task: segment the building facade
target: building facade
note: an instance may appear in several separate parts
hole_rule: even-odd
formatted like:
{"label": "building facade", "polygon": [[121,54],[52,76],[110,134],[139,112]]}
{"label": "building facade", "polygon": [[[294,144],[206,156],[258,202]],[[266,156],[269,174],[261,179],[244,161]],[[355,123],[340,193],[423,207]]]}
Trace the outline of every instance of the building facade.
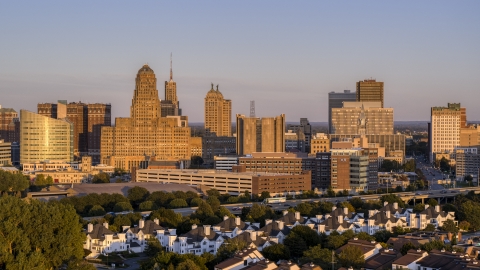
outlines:
{"label": "building facade", "polygon": [[74,135],[74,158],[79,161],[82,156],[88,155],[91,156],[94,163],[100,163],[100,156],[101,126],[111,126],[111,105],[99,103],[87,104],[80,102],[78,103],[74,102],[68,103],[64,100],[59,100],[59,104],[47,103],[38,103],[37,108],[38,114],[56,119],[64,118],[71,122],[72,122]]}
{"label": "building facade", "polygon": [[211,87],[205,98],[205,121],[204,123],[207,136],[223,136],[227,137],[231,136],[231,107],[232,105],[231,100],[225,99],[222,94],[219,90],[217,86],[215,91],[212,82]]}
{"label": "building facade", "polygon": [[48,160],[62,160],[67,162],[71,162],[74,160],[73,153],[73,147],[74,143],[73,134],[73,124],[69,121],[65,119],[55,119],[24,110],[20,110],[20,128],[22,136],[20,138],[20,164]]}
{"label": "building facade", "polygon": [[322,133],[318,133],[312,137],[311,144],[310,154],[314,154],[324,152],[329,152],[330,150],[330,140],[326,134]]}
{"label": "building facade", "polygon": [[344,102],[343,108],[334,108],[331,113],[332,131],[333,134],[393,134],[394,128],[393,122],[394,116],[393,108],[382,108],[380,102]]}
{"label": "building facade", "polygon": [[217,137],[219,136],[206,136],[202,138],[202,157],[206,163],[213,163],[215,156],[228,155],[236,155],[236,138],[229,136],[230,137],[223,136]]}
{"label": "building facade", "polygon": [[148,65],[144,65],[137,73],[135,89],[129,118],[116,118],[116,123],[115,127],[102,127],[101,134],[101,162],[105,164],[130,171],[134,167],[139,167],[140,163],[144,161],[146,156],[155,156],[157,160],[190,160],[191,155],[189,146],[190,140],[190,130],[187,117],[183,116],[174,116],[160,117],[161,113],[160,102],[156,85],[156,78],[154,72]]}
{"label": "building facade", "polygon": [[356,85],[356,99],[357,101],[368,102],[372,101],[377,102],[381,102],[381,108],[385,107],[384,106],[384,82],[377,82],[376,80],[372,79],[368,79],[366,80],[357,82]]}
{"label": "building facade", "polygon": [[182,112],[179,106],[179,101],[177,95],[177,90],[176,83],[173,79],[172,59],[171,58],[170,65],[170,79],[169,81],[165,81],[165,99],[161,101],[161,117],[174,116],[178,116],[182,115]]}
{"label": "building facade", "polygon": [[356,101],[356,92],[352,92],[349,90],[344,90],[344,92],[337,93],[335,92],[330,92],[328,95],[328,109],[329,129],[329,133],[333,133],[332,123],[331,118],[332,120],[332,115],[331,113],[333,108],[342,108],[345,101]]}
{"label": "building facade", "polygon": [[331,184],[333,189],[352,190],[356,192],[367,190],[368,180],[368,171],[369,161],[368,156],[365,156],[362,149],[331,149]]}
{"label": "building facade", "polygon": [[[405,134],[392,134],[390,135],[386,134],[380,135],[368,134],[364,136],[368,139],[368,143],[378,144],[378,147],[385,148],[385,155],[389,157],[390,153],[394,154],[397,151],[401,151],[405,153]],[[346,139],[350,139],[354,140],[361,137],[360,135],[352,134],[338,135],[340,134],[330,134],[328,136],[332,142],[337,141],[341,141]],[[363,146],[358,146],[361,147]]]}
{"label": "building facade", "polygon": [[281,116],[264,118],[246,117],[245,115],[237,114],[236,119],[236,127],[237,131],[236,148],[237,154],[241,156],[257,152],[285,152],[285,114],[279,115]]}
{"label": "building facade", "polygon": [[0,139],[0,166],[12,164],[11,149],[11,144],[10,142],[6,142],[2,139]]}
{"label": "building facade", "polygon": [[478,149],[475,147],[459,147],[455,149],[454,154],[456,174],[458,180],[464,180],[465,176],[471,175],[474,182],[478,182],[478,176],[480,165],[480,154],[478,154]]}
{"label": "building facade", "polygon": [[298,143],[299,145],[299,150],[302,152],[309,152],[311,147],[312,131],[312,127],[309,122],[307,118],[300,118],[300,123],[299,125],[295,125],[289,124],[287,127],[288,130],[292,130],[294,132],[298,134],[299,139]]}
{"label": "building facade", "polygon": [[460,129],[466,126],[465,108],[461,108],[460,103],[448,103],[448,107],[431,107],[431,113],[430,138],[431,136],[430,145],[430,159],[432,162],[434,153],[453,153],[454,148],[460,145]]}
{"label": "building facade", "polygon": [[260,195],[263,191],[268,191],[272,195],[298,194],[303,191],[311,189],[311,175],[310,171],[304,171],[300,174],[278,174],[268,173],[236,172],[231,172],[211,170],[166,170],[140,169],[136,171],[136,182],[148,182],[171,183],[185,184],[198,187],[203,186],[216,189],[221,193],[228,193],[232,195],[237,195],[244,194],[246,190],[252,194]]}
{"label": "building facade", "polygon": [[4,139],[4,142],[19,142],[19,124],[18,113],[14,109],[10,108],[2,108],[0,104],[0,139]]}

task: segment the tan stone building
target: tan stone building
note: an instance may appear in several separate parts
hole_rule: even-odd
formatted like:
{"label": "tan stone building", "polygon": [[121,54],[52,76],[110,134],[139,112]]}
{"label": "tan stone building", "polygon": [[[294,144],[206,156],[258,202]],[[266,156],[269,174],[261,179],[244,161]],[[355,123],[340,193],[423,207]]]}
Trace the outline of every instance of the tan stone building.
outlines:
{"label": "tan stone building", "polygon": [[2,139],[0,139],[0,166],[12,164],[11,159],[11,144],[10,142],[6,142]]}
{"label": "tan stone building", "polygon": [[20,162],[21,164],[47,160],[62,160],[67,162],[71,162],[74,160],[73,155],[73,147],[74,143],[73,138],[73,126],[71,122],[65,119],[55,119],[24,110],[20,110],[20,129],[21,133],[20,142]]}
{"label": "tan stone building", "polygon": [[332,128],[333,134],[393,134],[394,130],[393,120],[394,116],[393,108],[382,108],[380,102],[344,102],[343,108],[333,108],[331,113],[332,115]]}
{"label": "tan stone building", "polygon": [[172,60],[171,58],[170,65],[170,79],[169,81],[165,81],[165,99],[161,101],[161,117],[173,116],[177,116],[182,115],[181,109],[180,109],[179,105],[179,101],[177,95],[177,90],[176,83],[173,79]]}
{"label": "tan stone building", "polygon": [[205,98],[205,120],[204,124],[207,135],[224,136],[231,136],[231,107],[232,105],[231,100],[225,99],[222,94],[219,90],[217,86],[215,91],[212,82],[211,87]]}
{"label": "tan stone building", "polygon": [[339,189],[354,190],[355,192],[364,191],[367,189],[368,181],[368,174],[369,158],[362,149],[331,149],[331,184],[333,189]]}
{"label": "tan stone building", "polygon": [[190,137],[190,148],[191,156],[197,156],[202,157],[202,137]]}
{"label": "tan stone building", "polygon": [[475,147],[480,148],[480,125],[469,125],[466,127],[460,128],[460,147]]}
{"label": "tan stone building", "polygon": [[448,103],[447,107],[431,107],[430,144],[430,159],[432,162],[434,153],[453,153],[455,147],[460,146],[460,129],[466,127],[466,109],[461,107],[460,103]]}
{"label": "tan stone building", "polygon": [[251,154],[255,152],[285,152],[285,114],[279,115],[281,116],[264,118],[246,117],[245,115],[237,114],[236,119],[236,127],[237,131],[236,150],[238,155],[244,155]]}
{"label": "tan stone building", "polygon": [[311,147],[310,154],[315,154],[321,152],[329,152],[330,150],[330,140],[326,134],[322,133],[318,133],[312,137],[311,142]]}
{"label": "tan stone building", "polygon": [[372,79],[368,79],[366,80],[357,82],[356,85],[356,99],[357,101],[368,102],[372,101],[377,102],[381,102],[381,108],[385,107],[384,106],[384,82],[377,82],[376,80]]}
{"label": "tan stone building", "polygon": [[156,85],[156,78],[154,72],[148,65],[144,65],[137,73],[135,89],[129,118],[116,118],[116,123],[115,127],[102,127],[101,148],[101,159],[102,163],[130,171],[134,167],[139,167],[140,163],[144,161],[146,156],[155,156],[157,160],[190,160],[191,155],[189,146],[190,142],[190,130],[187,117],[183,116],[173,116],[161,117],[161,108]]}
{"label": "tan stone building", "polygon": [[64,100],[59,100],[57,104],[53,103],[41,103],[37,104],[37,108],[38,114],[56,119],[61,118],[66,118],[73,124],[74,140],[74,156],[76,160],[80,160],[80,157],[87,155],[91,156],[94,163],[100,163],[100,146],[101,126],[111,126],[111,105],[100,103],[87,104],[80,102],[78,103],[74,102],[68,103]]}

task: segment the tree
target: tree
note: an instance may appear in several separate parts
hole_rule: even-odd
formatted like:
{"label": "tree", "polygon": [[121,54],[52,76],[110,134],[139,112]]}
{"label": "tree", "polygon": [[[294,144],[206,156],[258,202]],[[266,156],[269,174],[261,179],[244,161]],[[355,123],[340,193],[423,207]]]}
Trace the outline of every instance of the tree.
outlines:
{"label": "tree", "polygon": [[303,257],[301,259],[302,264],[312,262],[322,267],[322,269],[329,269],[330,264],[332,259],[332,251],[328,249],[324,248],[322,249],[320,245],[319,245],[312,247],[307,250],[303,253]]}
{"label": "tree", "polygon": [[106,173],[101,172],[93,176],[92,183],[110,183],[110,178],[108,174]]}
{"label": "tree", "polygon": [[295,233],[291,232],[287,235],[287,236],[284,241],[284,245],[288,248],[292,257],[298,258],[302,256],[304,251],[308,249],[307,245],[304,239]]}
{"label": "tree", "polygon": [[45,177],[43,174],[38,174],[35,179],[34,184],[40,190],[53,184],[53,178],[50,176]]}
{"label": "tree", "polygon": [[470,226],[470,223],[464,220],[465,221],[461,221],[458,226],[459,228],[460,229],[466,231],[468,231]]}
{"label": "tree", "polygon": [[237,238],[227,238],[222,244],[217,251],[217,260],[220,262],[232,257],[233,256],[235,252],[245,249],[248,245],[247,242]]}
{"label": "tree", "polygon": [[36,200],[22,200],[16,197],[10,196],[0,196],[0,221],[0,230],[1,234],[0,239],[0,269],[57,269],[63,264],[67,264],[73,261],[78,262],[83,256],[83,241],[85,241],[85,235],[82,231],[82,226],[79,221],[79,217],[71,205],[65,205],[56,201],[47,203]]}
{"label": "tree", "polygon": [[376,232],[375,233],[374,235],[376,242],[387,242],[388,240],[392,235],[392,233],[386,230],[380,230]]}
{"label": "tree", "polygon": [[204,162],[204,161],[202,157],[198,156],[192,156],[191,159],[191,168],[198,168],[205,163]]}
{"label": "tree", "polygon": [[220,202],[218,198],[219,197],[213,196],[209,196],[206,201],[210,206],[211,207],[213,212],[216,212],[220,206],[221,203]]}
{"label": "tree", "polygon": [[287,260],[291,258],[289,249],[284,245],[282,244],[274,244],[274,245],[266,247],[262,250],[262,255],[263,253],[264,257],[272,261],[276,262],[280,260]]}
{"label": "tree", "polygon": [[175,228],[183,221],[182,215],[180,213],[176,213],[172,210],[170,209],[160,208],[160,209],[152,211],[149,217],[150,220],[158,219],[159,220],[159,224],[164,227]]}
{"label": "tree", "polygon": [[416,204],[413,209],[413,212],[418,213],[419,213],[425,210],[425,204],[419,203],[421,204]]}
{"label": "tree", "polygon": [[416,168],[416,163],[414,159],[411,159],[407,161],[403,166],[404,171],[407,172],[415,172]]}
{"label": "tree", "polygon": [[303,216],[311,216],[311,211],[312,213],[313,208],[312,204],[308,202],[304,202],[299,204],[298,204],[294,207],[296,211],[301,212],[299,213]]}
{"label": "tree", "polygon": [[327,197],[333,197],[335,196],[335,192],[332,187],[333,186],[329,186],[326,193]]}
{"label": "tree", "polygon": [[359,268],[363,266],[365,262],[364,254],[363,253],[361,249],[357,246],[349,245],[338,255],[338,259],[341,265],[346,268],[350,267]]}
{"label": "tree", "polygon": [[392,204],[396,202],[398,203],[398,206],[402,208],[405,207],[405,204],[403,200],[398,196],[394,194],[386,194],[388,195],[383,195],[380,199],[381,203],[387,202],[390,204]]}
{"label": "tree", "polygon": [[290,233],[294,233],[302,238],[305,242],[307,246],[308,247],[315,246],[319,244],[320,244],[320,239],[316,231],[307,226],[297,226],[293,227]]}
{"label": "tree", "polygon": [[133,211],[133,208],[129,202],[120,202],[116,203],[113,209],[114,212]]}
{"label": "tree", "polygon": [[354,208],[355,209],[360,209],[362,208],[364,203],[362,199],[359,197],[355,197],[353,198],[349,201],[350,203]]}
{"label": "tree", "polygon": [[415,250],[419,248],[417,247],[411,242],[406,242],[408,243],[404,244],[400,250],[400,251],[402,255],[406,255],[407,254],[409,250],[413,249]]}
{"label": "tree", "polygon": [[107,213],[106,212],[103,207],[102,207],[99,205],[94,205],[89,211],[89,216],[103,216]]}
{"label": "tree", "polygon": [[348,208],[348,210],[350,213],[355,212],[355,208],[350,202],[346,201],[342,202],[341,202],[337,205],[341,208]]}
{"label": "tree", "polygon": [[260,196],[260,200],[262,200],[262,201],[267,198],[271,198],[270,192],[266,191],[263,191]]}
{"label": "tree", "polygon": [[465,220],[470,223],[470,226],[474,231],[480,228],[480,204],[469,200],[460,204],[459,211],[457,212],[459,220]]}
{"label": "tree", "polygon": [[434,231],[436,230],[435,225],[431,224],[427,224],[427,225],[424,229],[424,231]]}
{"label": "tree", "polygon": [[432,198],[428,200],[427,204],[431,206],[429,207],[436,207],[434,206],[438,205],[438,201]]}
{"label": "tree", "polygon": [[355,235],[355,237],[361,240],[371,241],[375,241],[376,240],[374,236],[372,236],[365,232],[359,232],[359,233]]}
{"label": "tree", "polygon": [[147,257],[152,257],[157,255],[159,252],[163,251],[163,248],[161,244],[157,238],[153,237],[149,237],[146,241],[147,241],[147,246],[144,251],[145,255],[149,256]]}
{"label": "tree", "polygon": [[197,218],[203,221],[204,220],[205,220],[209,217],[210,217],[214,216],[214,212],[212,209],[212,208],[207,202],[203,201],[202,202],[198,207],[196,211],[194,212],[193,217],[193,218]]}
{"label": "tree", "polygon": [[189,259],[186,260],[178,264],[176,268],[178,270],[201,270],[201,268],[193,261]]}
{"label": "tree", "polygon": [[150,195],[148,190],[147,189],[143,187],[135,186],[127,191],[127,197],[133,204],[138,205],[142,202],[146,200],[146,198]]}
{"label": "tree", "polygon": [[207,190],[207,195],[209,196],[213,196],[217,197],[217,198],[221,196],[220,192],[216,189],[211,189]]}
{"label": "tree", "polygon": [[215,212],[216,216],[223,219],[223,217],[228,216],[230,218],[235,218],[235,215],[230,212],[230,210],[229,210],[225,207],[224,206],[220,206],[218,210]]}
{"label": "tree", "polygon": [[188,205],[186,201],[184,200],[186,199],[176,199],[172,200],[169,204],[169,207],[172,208],[181,208],[188,207]]}
{"label": "tree", "polygon": [[454,233],[458,232],[458,229],[453,220],[446,220],[443,224],[441,228],[443,230],[448,232],[452,232]]}
{"label": "tree", "polygon": [[344,236],[340,235],[332,235],[332,234],[328,237],[327,244],[328,248],[332,249],[336,249],[342,246],[346,243],[347,240]]}
{"label": "tree", "polygon": [[388,160],[384,160],[380,168],[379,167],[379,171],[384,172],[396,171],[397,170],[400,168],[400,164],[396,161],[394,160],[390,160],[386,159]]}
{"label": "tree", "polygon": [[190,202],[190,207],[195,207],[200,205],[203,201],[201,198],[193,198]]}
{"label": "tree", "polygon": [[141,203],[140,202],[139,209],[141,211],[148,211],[155,210],[159,207],[152,201],[145,201]]}
{"label": "tree", "polygon": [[14,174],[6,171],[0,170],[0,195],[7,194],[16,194],[25,190],[29,187],[30,183],[28,179],[22,174]]}

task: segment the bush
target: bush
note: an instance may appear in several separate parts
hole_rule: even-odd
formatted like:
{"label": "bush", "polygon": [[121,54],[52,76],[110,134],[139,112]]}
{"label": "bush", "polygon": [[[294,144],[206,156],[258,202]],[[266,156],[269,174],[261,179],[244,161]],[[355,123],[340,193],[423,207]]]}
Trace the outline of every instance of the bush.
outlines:
{"label": "bush", "polygon": [[144,201],[146,202],[142,202],[139,206],[139,210],[142,211],[149,211],[158,209],[157,205],[152,201]]}
{"label": "bush", "polygon": [[133,208],[129,202],[120,202],[116,203],[113,209],[114,212],[133,211]]}
{"label": "bush", "polygon": [[188,207],[188,205],[185,199],[176,199],[172,200],[169,204],[169,207],[172,208],[179,208]]}
{"label": "bush", "polygon": [[102,206],[98,205],[95,205],[89,210],[88,215],[91,216],[103,216],[107,213],[106,212]]}

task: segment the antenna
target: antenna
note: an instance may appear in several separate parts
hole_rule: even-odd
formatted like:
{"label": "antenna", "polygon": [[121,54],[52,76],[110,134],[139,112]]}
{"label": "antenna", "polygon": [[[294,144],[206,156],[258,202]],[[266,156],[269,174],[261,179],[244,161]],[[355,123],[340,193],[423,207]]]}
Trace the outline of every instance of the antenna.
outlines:
{"label": "antenna", "polygon": [[172,54],[171,52],[170,61],[170,80],[173,80],[173,76],[172,65]]}
{"label": "antenna", "polygon": [[251,101],[250,102],[250,117],[255,117],[255,101],[253,100]]}

